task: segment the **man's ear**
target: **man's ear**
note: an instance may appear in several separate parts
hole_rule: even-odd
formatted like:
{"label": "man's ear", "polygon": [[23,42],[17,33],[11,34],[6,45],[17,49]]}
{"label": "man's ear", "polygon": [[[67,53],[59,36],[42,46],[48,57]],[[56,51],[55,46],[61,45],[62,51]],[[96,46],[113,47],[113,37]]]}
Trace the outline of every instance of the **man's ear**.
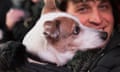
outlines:
{"label": "man's ear", "polygon": [[56,21],[46,21],[44,24],[44,34],[46,37],[46,38],[54,40],[58,40],[59,36],[60,33],[59,28],[60,23]]}

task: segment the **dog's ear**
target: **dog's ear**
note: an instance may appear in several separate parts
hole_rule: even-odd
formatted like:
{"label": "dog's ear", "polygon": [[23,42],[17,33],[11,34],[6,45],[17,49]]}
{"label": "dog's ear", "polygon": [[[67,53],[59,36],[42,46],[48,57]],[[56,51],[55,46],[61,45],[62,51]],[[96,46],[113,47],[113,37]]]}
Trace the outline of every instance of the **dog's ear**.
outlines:
{"label": "dog's ear", "polygon": [[54,12],[59,11],[56,5],[56,1],[54,0],[43,0],[44,2],[44,6],[42,10],[42,15],[50,12]]}
{"label": "dog's ear", "polygon": [[46,37],[46,38],[54,40],[58,40],[60,32],[59,29],[59,25],[60,25],[59,21],[46,21],[44,24],[44,34]]}

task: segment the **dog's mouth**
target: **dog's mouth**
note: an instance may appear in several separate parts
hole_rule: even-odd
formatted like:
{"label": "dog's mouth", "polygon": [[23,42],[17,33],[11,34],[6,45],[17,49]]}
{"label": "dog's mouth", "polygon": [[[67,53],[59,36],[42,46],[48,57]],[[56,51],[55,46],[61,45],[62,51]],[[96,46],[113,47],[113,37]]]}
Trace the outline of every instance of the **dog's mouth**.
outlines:
{"label": "dog's mouth", "polygon": [[77,50],[81,51],[85,51],[97,49],[103,49],[105,47],[106,43],[106,41],[101,44],[97,46],[93,46],[89,47],[85,46],[87,47],[82,47],[76,46],[72,47],[73,51],[79,51]]}

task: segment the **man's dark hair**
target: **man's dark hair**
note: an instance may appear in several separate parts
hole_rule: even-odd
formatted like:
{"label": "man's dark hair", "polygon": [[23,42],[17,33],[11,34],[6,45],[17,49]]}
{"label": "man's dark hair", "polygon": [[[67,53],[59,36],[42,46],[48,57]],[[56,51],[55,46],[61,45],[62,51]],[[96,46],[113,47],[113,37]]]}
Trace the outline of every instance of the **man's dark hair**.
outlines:
{"label": "man's dark hair", "polygon": [[120,22],[119,19],[120,21],[120,16],[119,11],[120,13],[119,7],[118,9],[119,4],[118,0],[110,0],[110,4],[111,4],[113,10],[111,11],[113,11],[114,19],[114,29],[120,32]]}

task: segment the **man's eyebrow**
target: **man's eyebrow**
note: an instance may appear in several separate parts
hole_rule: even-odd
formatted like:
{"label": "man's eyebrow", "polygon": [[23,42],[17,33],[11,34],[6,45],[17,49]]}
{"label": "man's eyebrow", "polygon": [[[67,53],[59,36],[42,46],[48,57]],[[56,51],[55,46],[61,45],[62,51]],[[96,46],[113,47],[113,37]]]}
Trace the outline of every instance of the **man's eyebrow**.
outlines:
{"label": "man's eyebrow", "polygon": [[79,2],[84,3],[92,1],[94,2],[99,1],[100,3],[109,2],[109,0],[71,0],[72,2],[77,3]]}
{"label": "man's eyebrow", "polygon": [[109,0],[101,0],[100,3],[104,3],[109,2]]}

